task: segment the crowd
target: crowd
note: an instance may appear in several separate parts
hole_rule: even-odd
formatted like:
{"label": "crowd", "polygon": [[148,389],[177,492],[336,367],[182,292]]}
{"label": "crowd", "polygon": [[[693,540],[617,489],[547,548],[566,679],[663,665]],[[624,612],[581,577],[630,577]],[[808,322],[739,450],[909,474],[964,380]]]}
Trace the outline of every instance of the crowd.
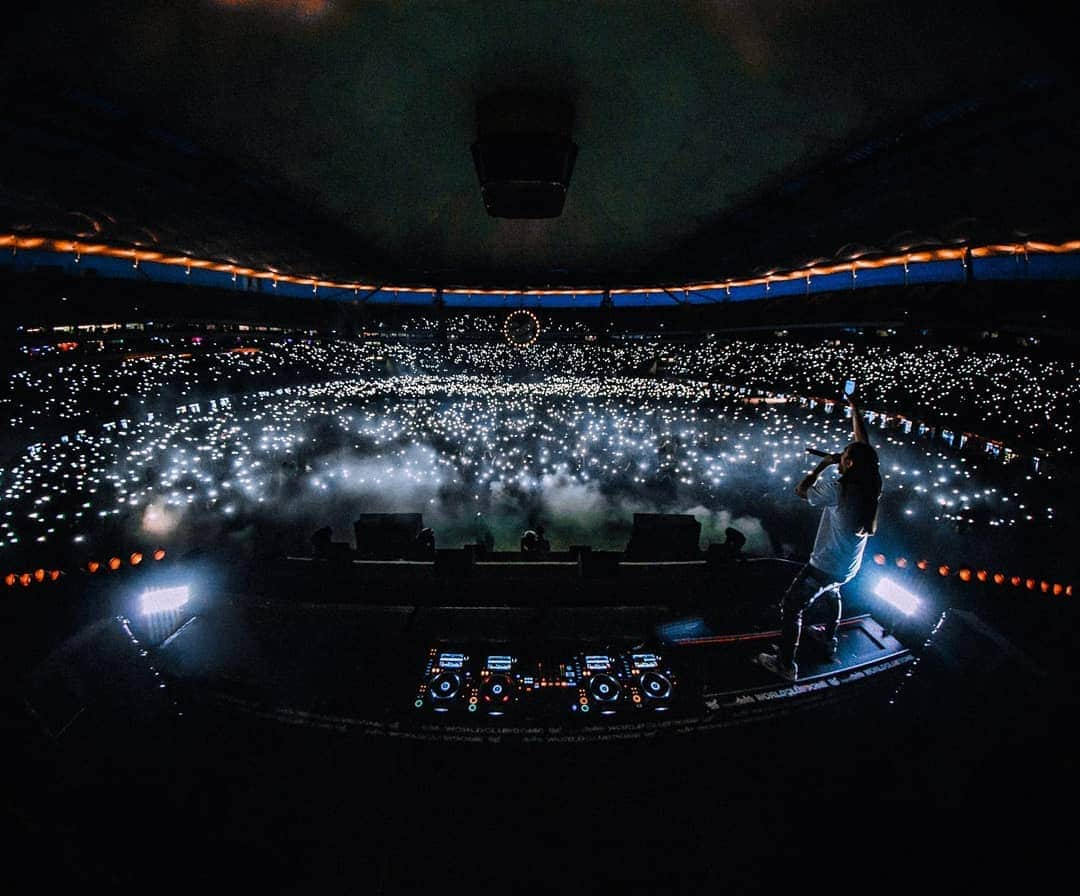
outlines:
{"label": "crowd", "polygon": [[[539,377],[556,374],[596,377],[619,375],[674,377],[806,397],[835,397],[838,382],[854,379],[865,406],[992,439],[1019,451],[1066,459],[1074,456],[1075,429],[1080,402],[1080,362],[1038,359],[1029,355],[930,345],[912,348],[824,339],[808,344],[786,340],[708,339],[676,343],[653,338],[612,342],[540,341],[526,347],[510,345],[481,325],[496,326],[492,318],[466,316],[464,325],[450,317],[447,329],[490,336],[483,342],[394,339],[265,341],[242,349],[174,352],[114,361],[22,362],[9,372],[0,397],[0,419],[12,430],[33,434],[36,424],[52,421],[102,420],[136,416],[193,398],[249,391],[269,385],[378,374],[389,360],[392,370],[437,375],[455,373]],[[416,319],[409,326],[433,325],[437,321]]]}
{"label": "crowd", "polygon": [[[953,563],[1013,555],[1051,565],[1067,555],[1060,547],[1075,535],[1054,474],[1071,468],[1080,374],[1077,362],[948,346],[905,348],[879,343],[704,338],[682,343],[651,337],[589,342],[542,339],[526,347],[510,345],[480,316],[451,327],[451,336],[489,334],[484,341],[427,338],[299,339],[265,336],[228,349],[211,346],[114,360],[13,361],[0,401],[7,436],[0,462],[0,558],[48,551],[72,556],[96,543],[169,537],[197,542],[222,527],[236,533],[257,521],[299,531],[331,519],[345,529],[356,512],[423,510],[445,545],[473,541],[478,513],[502,549],[516,544],[523,528],[543,524],[555,549],[578,543],[621,548],[634,512],[692,512],[704,522],[706,541],[737,521],[752,553],[797,553],[811,538],[790,492],[806,467],[806,446],[841,449],[850,428],[836,394],[846,378],[854,380],[881,449],[886,492],[881,542],[889,555],[948,555]],[[967,431],[1062,461],[1056,465],[1002,462],[1009,452],[963,449]]]}
{"label": "crowd", "polygon": [[190,345],[131,356],[110,362],[74,360],[25,362],[7,374],[0,400],[0,420],[11,430],[32,440],[37,427],[46,423],[87,421],[99,423],[158,412],[164,407],[198,396],[213,396],[300,380],[369,374],[373,368],[370,349],[355,341],[313,341],[249,342],[242,348],[202,351]]}
{"label": "crowd", "polygon": [[1041,447],[1053,456],[1072,456],[1075,450],[1075,428],[1080,407],[1080,362],[1037,359],[1022,354],[972,350],[955,346],[923,346],[903,350],[884,344],[846,343],[831,339],[808,345],[777,340],[769,343],[736,340],[680,346],[664,367],[675,374],[808,396],[835,396],[838,380],[855,379],[864,405],[928,420],[937,425],[973,431],[1015,446]]}
{"label": "crowd", "polygon": [[[495,530],[497,549],[514,546],[523,528],[543,523],[555,550],[580,542],[613,549],[623,546],[634,511],[694,513],[703,523],[706,542],[733,525],[748,536],[748,552],[797,555],[809,541],[813,518],[800,512],[791,490],[807,467],[806,446],[839,451],[851,430],[839,405],[751,402],[740,390],[691,379],[586,375],[564,369],[536,379],[472,373],[361,375],[350,369],[348,376],[239,394],[32,444],[0,472],[0,556],[30,547],[67,553],[105,541],[173,538],[201,544],[219,531],[245,532],[244,526],[262,525],[304,534],[329,520],[345,532],[358,511],[422,511],[445,547],[472,541],[477,513]],[[886,493],[881,541],[890,554],[985,562],[1008,555],[1037,534],[1048,554],[1060,523],[1053,474],[1038,475],[985,457],[970,457],[875,415]],[[435,348],[424,347],[396,360],[422,365]],[[371,363],[359,352],[341,363],[362,369]],[[324,349],[330,368],[339,356],[332,345]],[[503,349],[491,347],[492,360],[507,356]],[[1031,548],[1015,562],[1031,562]]]}

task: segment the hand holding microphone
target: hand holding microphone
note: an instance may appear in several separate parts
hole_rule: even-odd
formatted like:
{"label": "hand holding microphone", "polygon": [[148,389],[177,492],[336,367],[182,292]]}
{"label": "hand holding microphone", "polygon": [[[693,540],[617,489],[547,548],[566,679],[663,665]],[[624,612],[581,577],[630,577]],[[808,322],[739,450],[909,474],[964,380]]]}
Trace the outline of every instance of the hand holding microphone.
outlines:
{"label": "hand holding microphone", "polygon": [[840,454],[824,452],[814,448],[807,447],[805,452],[811,455],[827,459],[831,463],[839,463],[840,459]]}

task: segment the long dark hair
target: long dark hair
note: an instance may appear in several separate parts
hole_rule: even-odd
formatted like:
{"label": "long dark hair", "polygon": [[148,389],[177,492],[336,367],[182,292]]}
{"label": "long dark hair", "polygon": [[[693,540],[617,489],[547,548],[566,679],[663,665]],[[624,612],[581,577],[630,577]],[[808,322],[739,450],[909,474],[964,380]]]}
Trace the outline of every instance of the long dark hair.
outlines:
{"label": "long dark hair", "polygon": [[872,446],[863,442],[854,442],[847,447],[847,453],[852,462],[852,468],[840,476],[840,517],[851,532],[858,536],[875,534],[877,529],[878,505],[882,489],[878,455]]}

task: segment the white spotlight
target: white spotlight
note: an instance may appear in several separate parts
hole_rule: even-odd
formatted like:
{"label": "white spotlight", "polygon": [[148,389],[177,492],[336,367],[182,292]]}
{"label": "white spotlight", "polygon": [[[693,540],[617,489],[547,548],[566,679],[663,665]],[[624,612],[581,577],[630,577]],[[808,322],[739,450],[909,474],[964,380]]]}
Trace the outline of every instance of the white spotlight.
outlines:
{"label": "white spotlight", "polygon": [[190,590],[188,586],[181,586],[146,590],[140,597],[140,607],[142,615],[147,616],[174,611],[186,605],[190,598]]}
{"label": "white spotlight", "polygon": [[895,607],[906,615],[913,615],[919,608],[921,603],[918,597],[889,578],[883,576],[878,579],[873,591],[875,595]]}

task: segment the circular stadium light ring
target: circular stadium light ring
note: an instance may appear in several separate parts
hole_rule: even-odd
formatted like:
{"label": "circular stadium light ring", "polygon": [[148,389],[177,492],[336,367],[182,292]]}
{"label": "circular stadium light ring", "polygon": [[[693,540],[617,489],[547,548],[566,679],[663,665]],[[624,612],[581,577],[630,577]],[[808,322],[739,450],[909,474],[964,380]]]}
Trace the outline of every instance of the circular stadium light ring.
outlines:
{"label": "circular stadium light ring", "polygon": [[541,330],[540,320],[536,314],[530,310],[522,308],[513,311],[504,319],[502,331],[507,342],[520,348],[524,348],[530,346],[537,341]]}

